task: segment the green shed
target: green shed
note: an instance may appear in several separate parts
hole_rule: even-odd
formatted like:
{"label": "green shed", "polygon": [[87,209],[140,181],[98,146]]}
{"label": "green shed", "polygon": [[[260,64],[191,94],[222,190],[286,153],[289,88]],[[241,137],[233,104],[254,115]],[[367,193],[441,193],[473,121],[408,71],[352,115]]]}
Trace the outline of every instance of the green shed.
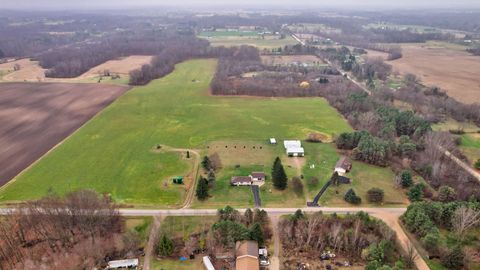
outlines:
{"label": "green shed", "polygon": [[177,176],[172,179],[172,180],[174,184],[183,184],[183,176]]}

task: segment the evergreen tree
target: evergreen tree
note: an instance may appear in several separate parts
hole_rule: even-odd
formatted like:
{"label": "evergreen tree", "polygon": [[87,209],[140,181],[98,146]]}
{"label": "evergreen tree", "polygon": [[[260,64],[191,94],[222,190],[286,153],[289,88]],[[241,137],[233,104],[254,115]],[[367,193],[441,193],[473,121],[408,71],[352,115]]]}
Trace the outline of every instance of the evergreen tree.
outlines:
{"label": "evergreen tree", "polygon": [[403,188],[407,188],[412,186],[413,185],[413,181],[412,174],[409,170],[405,170],[400,173],[401,181],[402,182],[400,182]]}
{"label": "evergreen tree", "polygon": [[283,190],[287,187],[287,183],[288,179],[280,159],[281,158],[277,157],[274,162],[274,164],[272,170],[272,179],[274,187],[278,189]]}
{"label": "evergreen tree", "polygon": [[204,157],[201,163],[202,167],[207,171],[210,171],[212,168],[212,163],[209,157],[208,156],[204,156]]}
{"label": "evergreen tree", "polygon": [[200,178],[197,185],[196,191],[196,195],[199,200],[203,200],[207,199],[209,195],[208,190],[208,182],[205,178],[201,177]]}
{"label": "evergreen tree", "polygon": [[460,245],[456,245],[446,256],[442,257],[442,264],[448,268],[449,269],[461,269],[463,268],[465,255]]}
{"label": "evergreen tree", "polygon": [[332,183],[331,181],[332,185],[337,186],[339,185],[339,179],[340,179],[339,175],[337,171],[335,171],[332,176],[331,179]]}
{"label": "evergreen tree", "polygon": [[174,246],[173,241],[164,234],[161,238],[159,243],[158,244],[157,249],[157,253],[161,256],[170,256],[173,252]]}
{"label": "evergreen tree", "polygon": [[249,226],[253,223],[253,211],[249,208],[247,208],[244,214],[246,225]]}
{"label": "evergreen tree", "polygon": [[346,201],[352,204],[359,204],[361,203],[361,199],[360,197],[356,195],[355,191],[351,188],[346,192],[346,193],[344,197],[345,201]]}
{"label": "evergreen tree", "polygon": [[456,198],[456,193],[454,189],[448,186],[443,185],[439,187],[438,194],[438,200],[442,202],[447,202],[454,201]]}
{"label": "evergreen tree", "polygon": [[407,194],[410,200],[410,201],[414,202],[417,201],[421,201],[423,198],[423,193],[424,185],[421,183],[419,183],[410,188],[410,189]]}
{"label": "evergreen tree", "polygon": [[216,177],[214,171],[215,170],[210,169],[207,176],[208,183],[209,187],[213,187],[215,185]]}
{"label": "evergreen tree", "polygon": [[264,245],[264,234],[261,225],[258,223],[254,223],[249,233],[251,241],[252,240],[257,241],[259,246],[260,246]]}

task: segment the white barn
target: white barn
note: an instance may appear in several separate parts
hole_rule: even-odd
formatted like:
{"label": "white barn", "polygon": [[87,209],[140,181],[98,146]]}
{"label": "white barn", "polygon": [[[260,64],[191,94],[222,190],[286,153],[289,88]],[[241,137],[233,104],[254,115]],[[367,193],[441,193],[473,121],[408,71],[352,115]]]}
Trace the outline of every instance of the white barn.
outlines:
{"label": "white barn", "polygon": [[284,145],[285,149],[292,148],[301,148],[301,141],[299,140],[284,140]]}
{"label": "white barn", "polygon": [[126,259],[124,260],[119,260],[109,261],[106,269],[118,269],[131,268],[136,269],[138,266],[139,259]]}
{"label": "white barn", "polygon": [[299,157],[303,157],[305,155],[303,147],[290,147],[286,149],[286,153],[288,156]]}

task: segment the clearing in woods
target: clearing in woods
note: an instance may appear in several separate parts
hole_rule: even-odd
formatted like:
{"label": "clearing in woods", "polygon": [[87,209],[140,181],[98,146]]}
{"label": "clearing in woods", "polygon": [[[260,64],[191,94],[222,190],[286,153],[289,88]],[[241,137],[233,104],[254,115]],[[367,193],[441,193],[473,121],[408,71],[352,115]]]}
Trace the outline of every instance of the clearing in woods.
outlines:
{"label": "clearing in woods", "polygon": [[[38,63],[38,61],[32,61],[28,59],[22,59],[5,63],[0,65],[0,81],[13,82],[61,82],[84,83],[94,83],[98,82],[99,74],[107,70],[112,74],[116,74],[120,75],[120,78],[115,80],[107,79],[105,76],[102,82],[107,82],[119,84],[127,84],[130,71],[141,67],[142,65],[150,63],[152,56],[132,55],[134,56],[130,56],[108,61],[93,68],[81,75],[74,78],[51,78],[45,77],[45,70]],[[20,66],[20,70],[14,72],[14,65],[17,64]]]}
{"label": "clearing in woods", "polygon": [[[0,83],[0,145],[5,146],[0,151],[0,163],[3,167],[0,171],[0,186],[10,180],[91,118],[98,112],[130,88],[124,86],[87,84],[40,83]],[[76,158],[76,153],[72,153],[65,157],[65,162]],[[24,189],[36,189],[35,183],[31,183],[31,187],[25,184]],[[56,170],[64,162],[59,162],[50,170]]]}
{"label": "clearing in woods", "polygon": [[325,65],[325,63],[319,58],[313,55],[283,55],[285,56],[277,55],[262,55],[261,57],[263,64],[268,65],[274,66],[277,65],[287,65],[291,64],[296,63],[302,64],[303,63],[311,65],[315,64],[318,65]]}
{"label": "clearing in woods", "polygon": [[93,119],[0,192],[0,201],[25,200],[39,198],[52,189],[61,195],[76,188],[92,188],[101,193],[108,193],[118,202],[139,205],[153,205],[159,207],[180,207],[185,196],[185,187],[171,183],[170,177],[187,174],[192,166],[191,160],[186,160],[183,154],[158,152],[154,148],[158,144],[184,148],[204,148],[207,143],[220,140],[243,140],[266,141],[270,137],[303,139],[311,132],[320,132],[331,135],[352,130],[340,114],[322,98],[266,98],[218,97],[209,95],[209,84],[215,72],[216,59],[202,59],[188,61],[177,65],[175,71],[162,79],[156,80],[145,86],[137,87],[128,92]]}

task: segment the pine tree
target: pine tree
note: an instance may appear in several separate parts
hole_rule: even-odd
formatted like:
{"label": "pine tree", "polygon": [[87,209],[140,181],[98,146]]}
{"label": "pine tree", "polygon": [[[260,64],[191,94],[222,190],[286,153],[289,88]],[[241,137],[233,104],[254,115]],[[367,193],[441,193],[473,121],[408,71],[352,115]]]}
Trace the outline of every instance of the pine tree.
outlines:
{"label": "pine tree", "polygon": [[161,238],[160,242],[159,242],[157,247],[157,251],[160,256],[170,256],[173,252],[174,245],[172,240],[170,239],[164,234]]}
{"label": "pine tree", "polygon": [[251,240],[257,241],[259,246],[265,245],[264,244],[264,234],[261,226],[259,223],[255,223],[250,230],[249,235]]}
{"label": "pine tree", "polygon": [[207,175],[207,178],[209,187],[213,187],[215,183],[216,177],[214,172],[211,168]]}
{"label": "pine tree", "polygon": [[212,164],[210,158],[208,156],[204,156],[204,157],[201,163],[202,167],[207,171],[210,171],[212,168]]}
{"label": "pine tree", "polygon": [[360,204],[361,202],[361,198],[358,196],[356,194],[354,190],[350,188],[346,193],[344,197],[345,201],[346,201],[353,204]]}
{"label": "pine tree", "polygon": [[283,190],[287,187],[287,183],[288,179],[280,159],[281,158],[277,157],[274,162],[274,164],[272,170],[272,179],[274,187],[278,189]]}
{"label": "pine tree", "polygon": [[253,211],[249,208],[247,208],[244,214],[246,225],[248,226],[253,223]]}
{"label": "pine tree", "polygon": [[203,200],[207,199],[209,195],[208,192],[208,182],[205,178],[201,177],[200,178],[197,185],[196,191],[196,195],[199,200]]}

